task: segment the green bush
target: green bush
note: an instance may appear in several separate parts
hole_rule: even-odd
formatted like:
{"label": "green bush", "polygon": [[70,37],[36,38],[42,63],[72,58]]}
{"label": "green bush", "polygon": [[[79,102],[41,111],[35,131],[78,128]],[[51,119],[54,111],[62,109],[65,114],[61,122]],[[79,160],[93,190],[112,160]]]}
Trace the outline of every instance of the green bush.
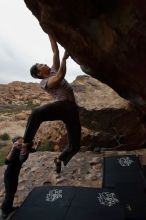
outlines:
{"label": "green bush", "polygon": [[5,134],[0,135],[0,139],[4,141],[6,141],[10,139],[10,137],[7,133],[3,133]]}
{"label": "green bush", "polygon": [[9,144],[4,147],[0,148],[0,166],[4,164],[5,159],[11,147],[11,145]]}
{"label": "green bush", "polygon": [[39,151],[53,151],[53,147],[52,147],[50,142],[47,140],[45,140],[45,142],[44,140],[39,148]]}
{"label": "green bush", "polygon": [[32,100],[30,100],[26,102],[26,109],[25,107],[26,111],[28,109],[32,109],[40,105],[36,103],[35,105]]}

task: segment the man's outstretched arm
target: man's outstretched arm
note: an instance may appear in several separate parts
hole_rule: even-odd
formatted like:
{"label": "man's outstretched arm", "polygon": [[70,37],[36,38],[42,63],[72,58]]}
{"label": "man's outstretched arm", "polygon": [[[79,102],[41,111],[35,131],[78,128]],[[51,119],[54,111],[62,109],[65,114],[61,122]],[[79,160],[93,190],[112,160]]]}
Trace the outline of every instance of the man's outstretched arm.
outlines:
{"label": "man's outstretched arm", "polygon": [[56,70],[57,72],[60,66],[60,64],[59,51],[58,46],[54,38],[50,35],[49,36],[50,41],[51,45],[51,46],[53,53],[53,65],[52,65]]}
{"label": "man's outstretched arm", "polygon": [[58,71],[55,76],[52,77],[48,80],[47,87],[52,88],[56,86],[64,79],[66,72],[66,61],[69,56],[68,52],[65,50],[64,55],[62,59],[60,67]]}

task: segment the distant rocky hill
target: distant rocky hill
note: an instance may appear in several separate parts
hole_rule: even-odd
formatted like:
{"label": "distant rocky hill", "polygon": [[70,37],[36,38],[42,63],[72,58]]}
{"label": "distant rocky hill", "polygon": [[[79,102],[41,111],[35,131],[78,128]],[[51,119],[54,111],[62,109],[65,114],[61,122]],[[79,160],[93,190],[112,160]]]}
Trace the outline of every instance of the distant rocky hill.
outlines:
{"label": "distant rocky hill", "polygon": [[[80,116],[82,127],[82,141],[81,139],[82,150],[92,150],[97,147],[111,148],[115,147],[119,149],[127,149],[140,148],[144,146],[146,141],[146,133],[145,126],[139,113],[127,100],[125,100],[118,95],[110,88],[106,85],[91,77],[87,76],[78,76],[72,85],[80,111]],[[17,134],[23,135],[28,116],[33,108],[43,104],[53,102],[52,98],[45,92],[41,89],[37,83],[12,82],[7,85],[0,85],[0,91],[1,95],[0,100],[0,135],[7,132],[11,137]],[[64,124],[60,121],[56,121],[54,122],[46,122],[41,125],[36,137],[41,138],[44,142],[45,147],[57,151],[62,149],[67,143],[67,136]]]}
{"label": "distant rocky hill", "polygon": [[39,86],[39,84],[35,83],[28,83],[16,81],[14,82],[7,84],[0,84],[0,91],[1,95],[0,100],[0,112],[5,111],[8,109],[14,109],[14,105],[15,106],[17,110],[18,105],[19,106],[24,108],[24,106],[28,107],[30,105],[35,105],[40,104],[40,102],[48,101],[50,99],[48,95],[45,93],[43,91]]}

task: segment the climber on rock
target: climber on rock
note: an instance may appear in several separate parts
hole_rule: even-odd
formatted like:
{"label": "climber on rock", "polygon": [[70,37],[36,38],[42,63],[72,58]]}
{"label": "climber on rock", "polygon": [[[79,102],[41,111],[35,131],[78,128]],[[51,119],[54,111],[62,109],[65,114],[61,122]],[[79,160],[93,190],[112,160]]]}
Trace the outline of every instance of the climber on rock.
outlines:
{"label": "climber on rock", "polygon": [[65,166],[73,156],[79,151],[80,147],[81,128],[80,123],[79,116],[78,107],[76,103],[72,87],[64,78],[66,73],[66,61],[69,56],[66,50],[60,64],[59,52],[57,43],[50,34],[49,37],[53,53],[53,64],[51,68],[45,64],[36,64],[31,67],[30,72],[32,77],[35,78],[41,79],[40,85],[43,90],[50,94],[54,98],[54,102],[33,109],[31,114],[28,120],[26,128],[24,135],[24,144],[22,150],[20,154],[20,161],[26,160],[29,154],[30,147],[28,147],[31,143],[41,123],[45,121],[49,121],[60,120],[65,123],[68,134],[68,145],[58,157],[54,159],[54,161],[56,168],[56,172],[59,173],[61,172],[62,161]]}

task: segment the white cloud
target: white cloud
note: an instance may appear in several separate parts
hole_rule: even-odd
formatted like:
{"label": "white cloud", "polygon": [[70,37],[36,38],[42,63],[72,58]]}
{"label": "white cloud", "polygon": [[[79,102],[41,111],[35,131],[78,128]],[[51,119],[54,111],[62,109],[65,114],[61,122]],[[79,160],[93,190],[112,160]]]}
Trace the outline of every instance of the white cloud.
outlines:
{"label": "white cloud", "polygon": [[[31,65],[37,62],[43,63],[47,63],[51,65],[52,58],[52,54],[48,37],[43,31],[40,26],[37,20],[27,8],[23,0],[5,0],[0,2],[0,48],[1,46],[0,55],[0,83],[5,83],[17,80],[22,81],[35,81],[30,77],[29,70]],[[80,74],[83,74],[79,67],[73,60],[69,59],[67,63],[67,74],[66,79],[70,81],[74,80],[75,77]],[[63,53],[63,50],[60,46],[61,57]]]}

